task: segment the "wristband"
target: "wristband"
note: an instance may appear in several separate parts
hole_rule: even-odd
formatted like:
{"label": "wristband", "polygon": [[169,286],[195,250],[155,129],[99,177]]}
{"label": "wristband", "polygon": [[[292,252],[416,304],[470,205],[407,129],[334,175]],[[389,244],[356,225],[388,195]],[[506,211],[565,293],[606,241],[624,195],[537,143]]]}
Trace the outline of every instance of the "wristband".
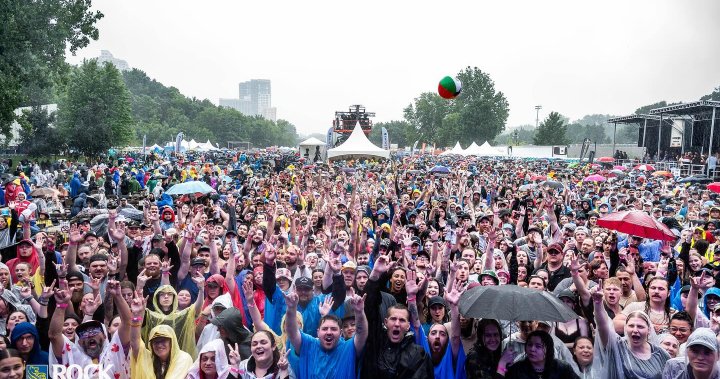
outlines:
{"label": "wristband", "polygon": [[170,275],[170,271],[162,271],[161,274],[164,275]]}
{"label": "wristband", "polygon": [[131,322],[130,325],[132,327],[140,327],[142,326],[142,322]]}
{"label": "wristband", "polygon": [[57,304],[56,308],[60,309],[64,309],[68,308],[69,303],[63,303],[61,304]]}
{"label": "wristband", "polygon": [[413,297],[409,297],[407,298],[407,302],[414,302],[416,301],[416,297],[414,295]]}
{"label": "wristband", "polygon": [[47,306],[49,302],[49,299],[40,298],[39,300],[38,298],[38,303],[43,306]]}
{"label": "wristband", "polygon": [[143,321],[143,317],[139,317],[140,316],[136,317],[132,317],[131,319],[131,322],[141,322]]}
{"label": "wristband", "polygon": [[235,367],[231,367],[230,370],[231,373],[235,374],[239,374],[240,372],[240,370],[239,369]]}

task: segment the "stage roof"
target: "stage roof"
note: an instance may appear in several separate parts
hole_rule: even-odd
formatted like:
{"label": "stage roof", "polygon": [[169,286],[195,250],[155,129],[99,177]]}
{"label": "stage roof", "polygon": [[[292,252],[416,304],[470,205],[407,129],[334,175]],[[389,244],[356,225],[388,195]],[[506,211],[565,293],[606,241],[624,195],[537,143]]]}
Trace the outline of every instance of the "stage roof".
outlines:
{"label": "stage roof", "polygon": [[694,102],[672,105],[660,108],[652,109],[650,112],[651,115],[687,115],[696,116],[694,120],[705,119],[710,119],[714,108],[720,108],[720,101],[703,100]]}
{"label": "stage roof", "polygon": [[634,114],[632,115],[613,118],[607,120],[608,123],[629,124],[643,124],[646,119],[649,125],[651,123],[656,123],[660,121],[660,117],[659,116],[640,114]]}

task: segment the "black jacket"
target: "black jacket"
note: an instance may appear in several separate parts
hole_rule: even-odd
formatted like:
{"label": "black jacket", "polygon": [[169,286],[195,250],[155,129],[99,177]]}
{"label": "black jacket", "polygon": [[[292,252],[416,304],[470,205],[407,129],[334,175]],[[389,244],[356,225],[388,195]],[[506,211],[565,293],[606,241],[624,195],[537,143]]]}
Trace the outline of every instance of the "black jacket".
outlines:
{"label": "black jacket", "polygon": [[360,378],[365,379],[417,379],[434,378],[434,370],[431,358],[422,347],[414,343],[414,338],[412,334],[408,335],[398,344],[391,343],[383,326],[383,319],[381,315],[382,296],[380,289],[380,281],[369,280],[365,287],[366,296],[365,307],[365,313],[367,317],[369,334],[364,354]]}
{"label": "black jacket", "polygon": [[574,371],[570,365],[562,361],[556,360],[552,363],[545,370],[541,376],[538,376],[531,364],[526,358],[509,367],[509,368],[504,379],[538,379],[539,377],[543,379],[579,379],[579,377]]}

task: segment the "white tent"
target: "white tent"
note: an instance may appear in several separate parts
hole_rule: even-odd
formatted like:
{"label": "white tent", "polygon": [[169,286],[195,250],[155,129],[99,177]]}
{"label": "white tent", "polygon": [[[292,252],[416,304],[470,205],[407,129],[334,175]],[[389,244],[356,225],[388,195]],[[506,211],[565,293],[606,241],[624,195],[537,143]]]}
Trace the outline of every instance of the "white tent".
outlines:
{"label": "white tent", "polygon": [[209,139],[208,139],[206,143],[197,144],[199,145],[198,147],[202,150],[209,151],[218,150],[218,148],[213,145],[212,144]]}
{"label": "white tent", "polygon": [[464,155],[464,152],[459,142],[459,140],[452,149],[444,152],[440,154],[441,156],[452,155]]}
{"label": "white tent", "polygon": [[[308,160],[319,161],[325,160],[326,156],[326,143],[321,141],[315,137],[311,137],[303,141],[298,144],[298,150],[301,156]],[[315,159],[317,155],[319,159]]]}
{"label": "white tent", "polygon": [[506,154],[501,150],[493,147],[486,141],[480,146],[474,143],[465,151],[465,155],[468,156],[472,155],[477,156],[505,156]]}
{"label": "white tent", "polygon": [[359,157],[375,157],[388,159],[390,155],[389,151],[378,147],[368,140],[359,124],[356,124],[351,134],[345,142],[337,147],[327,150],[327,157],[329,160],[336,159],[343,159]]}

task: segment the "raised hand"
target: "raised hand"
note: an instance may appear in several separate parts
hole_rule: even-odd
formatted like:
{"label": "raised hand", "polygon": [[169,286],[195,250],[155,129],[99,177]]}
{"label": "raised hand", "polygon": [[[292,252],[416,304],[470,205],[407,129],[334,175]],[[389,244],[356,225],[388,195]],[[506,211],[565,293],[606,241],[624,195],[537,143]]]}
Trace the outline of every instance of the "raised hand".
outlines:
{"label": "raised hand", "polygon": [[32,295],[33,291],[32,292],[32,287],[28,286],[22,286],[19,291],[22,298],[25,299],[30,298],[34,295]]}
{"label": "raised hand", "polygon": [[121,292],[120,285],[119,281],[113,280],[108,280],[106,286],[106,292],[111,295],[116,297],[117,296],[121,296]]}
{"label": "raised hand", "polygon": [[203,275],[192,276],[192,281],[196,284],[199,289],[204,288],[206,284],[206,281]]}
{"label": "raised hand", "polygon": [[408,297],[415,297],[419,290],[419,286],[417,282],[417,273],[412,270],[408,270],[406,273],[405,289]]}
{"label": "raised hand", "polygon": [[601,278],[599,284],[591,289],[590,292],[592,298],[595,304],[601,304],[604,299],[604,293],[602,289],[603,285],[603,281]]}
{"label": "raised hand", "polygon": [[136,317],[141,317],[145,314],[146,304],[147,298],[143,298],[142,295],[136,292],[130,306],[132,314]]}
{"label": "raised hand", "polygon": [[352,308],[356,314],[364,312],[364,305],[366,298],[367,295],[365,293],[362,297],[356,294],[353,294],[351,298],[348,300],[350,300],[350,304]]}
{"label": "raised hand", "polygon": [[56,289],[54,293],[54,296],[57,304],[67,304],[70,302],[71,298],[71,294],[68,290],[64,289]]}
{"label": "raised hand", "polygon": [[84,315],[93,315],[98,308],[99,308],[102,303],[102,299],[99,293],[94,298],[85,300],[82,304],[81,307],[82,312],[83,310]]}
{"label": "raised hand", "polygon": [[108,260],[107,265],[109,273],[116,273],[118,269],[118,257],[112,254],[108,254]]}
{"label": "raised hand", "polygon": [[60,264],[55,264],[57,273],[59,278],[64,278],[67,276],[68,270],[68,265],[64,263]]}
{"label": "raised hand", "polygon": [[578,271],[581,267],[580,263],[579,265],[579,260],[577,254],[573,254],[573,256],[570,262],[570,269],[572,274],[574,275],[578,273]]}
{"label": "raised hand", "polygon": [[146,270],[144,268],[143,270],[137,277],[137,288],[144,288],[145,285],[149,278],[146,274]]}
{"label": "raised hand", "polygon": [[91,278],[91,280],[87,283],[86,284],[92,289],[93,293],[99,293],[102,282],[102,279],[96,278]]}
{"label": "raised hand", "polygon": [[245,281],[242,286],[245,297],[248,302],[253,301],[254,296],[254,292],[253,283],[250,281]]}
{"label": "raised hand", "polygon": [[287,350],[284,350],[280,352],[280,356],[278,362],[277,361],[277,366],[280,371],[285,371],[289,368],[289,363],[287,357]]}
{"label": "raised hand", "polygon": [[342,267],[342,263],[340,259],[338,258],[331,258],[329,262],[328,263],[333,272],[337,273],[341,271]]}
{"label": "raised hand", "polygon": [[161,265],[161,272],[166,273],[164,272],[168,272],[175,266],[171,265],[170,264],[170,260],[166,258],[162,260]]}
{"label": "raised hand", "polygon": [[460,280],[456,280],[455,284],[450,291],[446,291],[444,297],[448,304],[452,306],[457,306],[459,302],[461,296],[465,289],[467,285],[463,285]]}
{"label": "raised hand", "polygon": [[296,292],[294,290],[286,294],[282,294],[284,295],[286,304],[288,308],[297,308],[297,306],[299,302],[299,298]]}
{"label": "raised hand", "polygon": [[75,223],[70,227],[69,236],[69,240],[71,243],[78,244],[82,242],[84,237],[83,233],[82,232]]}
{"label": "raised hand", "polygon": [[239,365],[240,361],[242,360],[239,352],[239,348],[237,343],[234,343],[234,348],[232,344],[228,344],[228,350],[229,348],[228,357],[228,361],[230,365],[235,366]]}
{"label": "raised hand", "polygon": [[691,277],[690,280],[690,285],[694,288],[699,290],[703,288],[704,286],[704,282],[706,277],[706,273],[703,269],[700,276],[698,277]]}
{"label": "raised hand", "polygon": [[377,259],[373,268],[382,274],[385,273],[389,270],[390,266],[390,262],[388,256],[384,255],[380,255]]}
{"label": "raised hand", "polygon": [[40,297],[42,299],[47,300],[53,295],[56,282],[54,279],[50,286],[44,286],[44,284],[43,283],[42,290]]}
{"label": "raised hand", "polygon": [[324,300],[320,305],[319,308],[319,312],[321,316],[322,317],[326,316],[331,310],[333,305],[334,305],[334,299],[330,296],[326,296]]}
{"label": "raised hand", "polygon": [[458,263],[455,261],[451,261],[449,266],[450,272],[454,272],[453,273],[457,271],[459,267]]}

